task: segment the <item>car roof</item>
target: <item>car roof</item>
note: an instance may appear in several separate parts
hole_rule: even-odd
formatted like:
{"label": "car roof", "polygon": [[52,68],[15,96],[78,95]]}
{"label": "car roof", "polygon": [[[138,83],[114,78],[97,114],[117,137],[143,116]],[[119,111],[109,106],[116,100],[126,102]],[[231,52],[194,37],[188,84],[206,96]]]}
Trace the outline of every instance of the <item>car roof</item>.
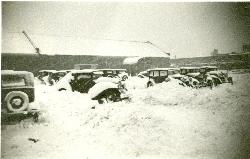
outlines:
{"label": "car roof", "polygon": [[52,73],[57,71],[55,70],[41,70],[38,72],[52,72]]}
{"label": "car roof", "polygon": [[111,71],[115,70],[126,71],[126,69],[115,69],[106,68],[102,69],[97,69],[101,71],[106,70],[113,70]]}
{"label": "car roof", "polygon": [[180,69],[200,69],[200,67],[180,67]]}
{"label": "car roof", "polygon": [[98,70],[94,69],[84,69],[82,70],[72,70],[71,73],[87,73],[100,72]]}
{"label": "car roof", "polygon": [[155,68],[153,69],[149,69],[146,71],[158,71],[159,69],[159,71],[172,70],[181,70],[178,68]]}
{"label": "car roof", "polygon": [[203,66],[200,68],[219,68],[216,66]]}
{"label": "car roof", "polygon": [[7,70],[1,70],[1,75],[33,75],[33,73],[26,71],[21,71]]}

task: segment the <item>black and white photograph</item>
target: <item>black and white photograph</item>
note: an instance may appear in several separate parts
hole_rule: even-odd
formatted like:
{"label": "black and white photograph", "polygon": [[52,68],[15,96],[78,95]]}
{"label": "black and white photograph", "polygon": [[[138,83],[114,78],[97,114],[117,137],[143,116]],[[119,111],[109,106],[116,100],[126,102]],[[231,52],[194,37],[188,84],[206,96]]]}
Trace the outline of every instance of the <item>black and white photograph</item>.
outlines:
{"label": "black and white photograph", "polygon": [[1,1],[1,20],[2,24],[1,41],[1,159],[8,159],[250,159],[250,2],[244,1],[227,2],[219,1],[178,2],[156,1],[92,1]]}

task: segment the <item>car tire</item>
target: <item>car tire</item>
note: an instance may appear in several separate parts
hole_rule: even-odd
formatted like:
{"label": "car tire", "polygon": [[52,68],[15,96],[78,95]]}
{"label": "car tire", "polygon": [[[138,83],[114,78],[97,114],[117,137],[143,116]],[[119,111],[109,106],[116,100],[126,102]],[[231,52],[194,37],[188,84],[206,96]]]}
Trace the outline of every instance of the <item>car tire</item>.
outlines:
{"label": "car tire", "polygon": [[57,90],[59,91],[64,91],[68,90],[64,88],[60,88],[60,89]]}
{"label": "car tire", "polygon": [[152,82],[148,82],[147,85],[147,87],[152,87],[154,84]]}
{"label": "car tire", "polygon": [[125,74],[122,78],[123,81],[126,81],[128,78]]}
{"label": "car tire", "polygon": [[233,81],[232,77],[228,77],[229,84],[230,82],[233,86]]}
{"label": "car tire", "polygon": [[12,112],[16,112],[23,111],[27,109],[29,104],[29,99],[27,94],[23,92],[19,91],[11,91],[13,92],[9,92],[6,96],[4,100],[6,104],[8,111]]}

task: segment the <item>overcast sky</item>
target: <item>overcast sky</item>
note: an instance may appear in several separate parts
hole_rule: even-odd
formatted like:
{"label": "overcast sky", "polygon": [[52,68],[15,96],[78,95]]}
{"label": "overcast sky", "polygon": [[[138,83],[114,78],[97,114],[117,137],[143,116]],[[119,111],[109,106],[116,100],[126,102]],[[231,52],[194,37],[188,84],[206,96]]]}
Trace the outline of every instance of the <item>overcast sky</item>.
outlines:
{"label": "overcast sky", "polygon": [[243,43],[250,43],[250,30],[249,26],[244,25],[245,21],[238,15],[236,3],[110,3],[65,2],[2,2],[2,23],[3,33],[8,32],[20,32],[25,29],[28,33],[50,35],[58,35],[83,36],[91,38],[108,39],[136,40],[149,41],[153,42],[166,52],[170,52],[172,57],[177,56],[177,58],[184,57],[208,56],[214,48],[218,49],[220,53],[241,52]]}

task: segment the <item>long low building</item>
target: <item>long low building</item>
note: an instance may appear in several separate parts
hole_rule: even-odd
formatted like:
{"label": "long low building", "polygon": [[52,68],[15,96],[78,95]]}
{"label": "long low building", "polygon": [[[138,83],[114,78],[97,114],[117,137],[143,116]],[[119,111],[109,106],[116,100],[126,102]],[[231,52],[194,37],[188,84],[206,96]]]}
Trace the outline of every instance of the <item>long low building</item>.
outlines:
{"label": "long low building", "polygon": [[[1,65],[2,69],[25,70],[35,73],[39,70],[46,69],[54,69],[58,70],[63,69],[72,69],[75,64],[98,64],[98,68],[127,68],[130,73],[134,74],[149,68],[158,67],[170,67],[170,59],[169,54],[161,50],[149,41],[145,42],[135,41],[111,40],[89,39],[82,37],[57,36],[39,35],[31,34],[28,36],[22,33],[7,33],[2,35],[2,52]],[[132,62],[127,62],[133,59]]]}

